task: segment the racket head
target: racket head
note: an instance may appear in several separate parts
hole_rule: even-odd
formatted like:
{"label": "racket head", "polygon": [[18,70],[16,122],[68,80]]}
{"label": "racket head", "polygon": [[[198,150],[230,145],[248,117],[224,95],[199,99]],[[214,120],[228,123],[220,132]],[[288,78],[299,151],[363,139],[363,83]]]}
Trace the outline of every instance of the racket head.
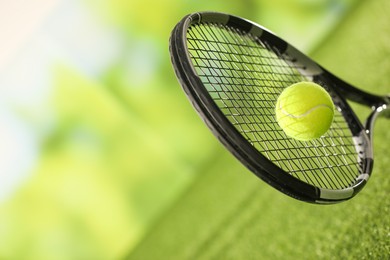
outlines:
{"label": "racket head", "polygon": [[[371,173],[373,162],[371,144],[364,128],[342,95],[343,84],[350,86],[330,73],[292,46],[265,28],[250,21],[231,15],[213,12],[202,12],[188,15],[179,22],[172,32],[170,40],[170,50],[172,63],[177,77],[190,101],[210,129],[229,151],[257,176],[278,190],[294,198],[313,203],[328,204],[340,202],[352,198],[364,187]],[[324,87],[330,94],[336,107],[335,118],[330,130],[318,140],[302,142],[287,137],[277,124],[274,113],[277,96],[289,85],[303,80],[315,82]]]}

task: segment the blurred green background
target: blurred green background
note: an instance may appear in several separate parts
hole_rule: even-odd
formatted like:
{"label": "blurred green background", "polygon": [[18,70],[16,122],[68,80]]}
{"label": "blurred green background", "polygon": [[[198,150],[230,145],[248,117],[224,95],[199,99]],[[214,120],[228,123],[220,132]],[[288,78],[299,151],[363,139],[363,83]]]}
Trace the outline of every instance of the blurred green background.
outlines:
{"label": "blurred green background", "polygon": [[[252,20],[269,28],[304,52],[314,54],[322,61],[331,65],[339,73],[352,78],[361,72],[347,71],[342,63],[332,63],[329,54],[339,46],[334,42],[329,52],[317,52],[323,43],[336,38],[333,33],[345,20],[355,14],[364,1],[352,0],[274,0],[217,1],[173,0],[154,1],[150,0],[79,1],[45,0],[27,1],[0,1],[0,164],[0,259],[118,259],[130,255],[137,259],[170,259],[201,258],[202,251],[207,249],[207,239],[200,241],[198,246],[175,256],[174,243],[191,244],[191,228],[208,229],[205,225],[195,226],[190,220],[196,218],[204,219],[203,224],[215,221],[223,223],[231,217],[222,204],[214,213],[219,216],[197,214],[203,201],[197,200],[195,194],[202,193],[202,198],[218,204],[219,193],[230,192],[232,205],[239,203],[250,185],[269,191],[268,187],[251,175],[226,152],[207,129],[191,107],[173,74],[168,51],[168,41],[171,30],[182,17],[191,12],[209,10],[231,13]],[[267,204],[270,197],[278,197],[280,211],[289,216],[289,209],[300,213],[301,204],[271,189],[265,198],[258,197],[258,203]],[[218,182],[218,178],[209,177],[214,173],[221,174],[221,166],[232,171],[223,187],[218,186],[214,192],[201,192],[207,189],[195,185],[204,176],[205,186]],[[389,249],[389,226],[382,218],[385,228],[381,231],[381,249],[376,253],[380,255]],[[239,249],[235,255],[221,259],[257,259],[258,254]],[[196,211],[179,209],[189,200],[180,201],[187,194],[192,194],[190,207]],[[222,225],[220,229],[228,230],[221,241],[232,239],[237,234]],[[264,242],[272,239],[275,228],[264,232]],[[317,251],[311,252],[312,256],[323,257],[323,252],[316,247]],[[272,226],[272,219],[280,213],[271,212],[267,215]],[[304,214],[295,217],[304,228]],[[291,248],[283,255],[267,255],[285,259]],[[271,246],[262,246],[264,251],[278,250]],[[357,51],[349,56],[360,55],[361,49],[356,47]],[[316,236],[315,229],[304,236]],[[389,67],[385,70],[378,76],[384,78]],[[174,231],[175,225],[187,231]],[[237,186],[236,178],[245,180]],[[326,224],[321,224],[319,228],[326,231]],[[255,253],[257,246],[249,245]],[[297,254],[305,251],[302,245]],[[347,42],[342,33],[338,37]],[[309,212],[319,208],[305,208]],[[217,258],[206,254],[203,258]],[[336,53],[339,60],[343,53]],[[368,87],[368,80],[362,84]],[[343,222],[337,222],[340,229]]]}

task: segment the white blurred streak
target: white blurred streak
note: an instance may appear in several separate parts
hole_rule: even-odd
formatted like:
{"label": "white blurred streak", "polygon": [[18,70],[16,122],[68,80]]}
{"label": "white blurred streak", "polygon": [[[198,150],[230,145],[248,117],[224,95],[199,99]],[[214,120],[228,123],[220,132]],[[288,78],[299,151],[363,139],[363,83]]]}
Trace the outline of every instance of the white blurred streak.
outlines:
{"label": "white blurred streak", "polygon": [[59,0],[36,0],[32,1],[24,0],[10,0],[8,1],[4,0],[0,2],[0,70],[11,60],[13,56],[27,41],[34,33],[44,21]]}
{"label": "white blurred streak", "polygon": [[50,39],[52,47],[57,49],[57,51],[63,61],[87,75],[93,77],[98,77],[107,67],[111,66],[114,59],[118,58],[124,47],[125,41],[120,34],[112,27],[110,27],[102,21],[100,17],[96,17],[90,10],[79,1],[74,0],[62,2],[58,10],[52,18],[50,22],[46,24],[43,33]]}
{"label": "white blurred streak", "polygon": [[54,128],[56,111],[51,105],[55,84],[53,70],[56,64],[66,65],[84,75],[98,78],[120,54],[123,50],[124,41],[116,31],[106,25],[91,13],[80,1],[40,0],[29,1],[15,0],[4,1],[0,0],[0,202],[6,200],[30,174],[39,160],[40,144],[47,134]]}
{"label": "white blurred streak", "polygon": [[14,109],[25,110],[31,115],[35,109],[39,108],[44,101],[47,100],[50,81],[48,68],[49,69],[52,62],[52,54],[49,48],[45,47],[45,43],[40,37],[33,37],[29,41],[28,48],[23,48],[17,52],[7,66],[0,71],[0,100],[3,100],[4,105]]}
{"label": "white blurred streak", "polygon": [[28,175],[29,171],[36,160],[37,152],[37,144],[32,132],[29,132],[26,125],[22,120],[18,120],[12,113],[3,109],[0,112],[0,202],[8,198],[12,193],[23,181]]}
{"label": "white blurred streak", "polygon": [[46,77],[43,72],[39,71],[41,58],[40,53],[36,51],[36,46],[32,40],[58,2],[57,0],[41,0],[29,1],[16,0],[12,1],[0,1],[0,201],[5,201],[26,178],[37,161],[38,151],[38,145],[37,138],[29,125],[18,113],[26,109],[32,108],[41,103],[43,91],[38,86],[48,86],[44,82]]}

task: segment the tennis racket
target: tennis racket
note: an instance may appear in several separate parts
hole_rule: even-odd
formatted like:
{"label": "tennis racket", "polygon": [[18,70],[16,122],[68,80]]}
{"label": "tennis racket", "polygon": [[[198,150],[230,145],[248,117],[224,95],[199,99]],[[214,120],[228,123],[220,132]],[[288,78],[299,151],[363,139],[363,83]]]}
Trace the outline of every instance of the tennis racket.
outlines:
{"label": "tennis racket", "polygon": [[[372,129],[376,116],[386,110],[390,103],[390,96],[381,96],[370,94],[358,89],[338,78],[283,40],[265,28],[247,20],[227,14],[211,12],[201,12],[188,15],[179,22],[172,32],[170,40],[170,50],[172,63],[177,77],[186,94],[194,107],[217,138],[223,143],[226,148],[257,176],[278,190],[294,198],[312,203],[329,204],[344,201],[353,197],[365,186],[373,170]],[[276,122],[274,110],[277,98],[286,87],[301,81],[312,81],[324,87],[332,98],[335,105],[335,114],[333,122],[327,133],[315,140],[303,142],[288,137]],[[357,102],[372,107],[372,112],[363,126],[346,100]]]}

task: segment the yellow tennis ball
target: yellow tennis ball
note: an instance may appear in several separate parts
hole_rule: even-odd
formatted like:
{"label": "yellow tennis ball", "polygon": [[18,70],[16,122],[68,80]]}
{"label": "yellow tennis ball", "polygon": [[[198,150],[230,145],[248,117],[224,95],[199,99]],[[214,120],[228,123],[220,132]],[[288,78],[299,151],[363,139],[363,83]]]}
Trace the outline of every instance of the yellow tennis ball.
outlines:
{"label": "yellow tennis ball", "polygon": [[320,137],[328,131],[332,123],[334,114],[334,105],[330,96],[326,90],[316,83],[310,82],[299,82],[288,87],[279,95],[276,105],[276,118],[279,125],[288,136],[301,141],[309,141]]}

